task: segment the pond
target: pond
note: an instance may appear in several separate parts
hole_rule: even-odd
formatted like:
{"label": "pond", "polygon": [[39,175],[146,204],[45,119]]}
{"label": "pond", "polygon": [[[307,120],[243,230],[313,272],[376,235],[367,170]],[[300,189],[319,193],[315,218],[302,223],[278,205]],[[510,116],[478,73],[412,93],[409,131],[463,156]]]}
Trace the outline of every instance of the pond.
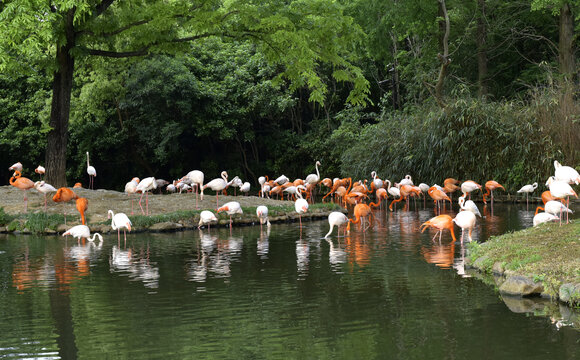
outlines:
{"label": "pond", "polygon": [[[109,233],[102,242],[80,244],[71,238],[10,235],[0,235],[0,357],[57,359],[127,358],[278,359],[488,359],[492,358],[575,359],[580,352],[580,333],[562,319],[548,316],[533,316],[533,310],[518,311],[523,305],[504,302],[494,288],[466,272],[462,261],[465,250],[459,243],[451,244],[449,235],[444,233],[442,243],[432,241],[434,232],[419,233],[419,225],[435,214],[419,202],[408,211],[375,212],[374,226],[364,232],[355,225],[347,237],[337,237],[336,229],[327,241],[323,237],[329,229],[327,221],[304,222],[301,231],[297,223],[273,224],[269,232],[256,226],[160,234],[129,234],[126,244]],[[494,217],[486,211],[484,219],[479,219],[473,237],[475,241],[484,241],[490,236],[531,226],[534,211],[522,205],[495,204]],[[541,305],[531,305],[540,314]]]}

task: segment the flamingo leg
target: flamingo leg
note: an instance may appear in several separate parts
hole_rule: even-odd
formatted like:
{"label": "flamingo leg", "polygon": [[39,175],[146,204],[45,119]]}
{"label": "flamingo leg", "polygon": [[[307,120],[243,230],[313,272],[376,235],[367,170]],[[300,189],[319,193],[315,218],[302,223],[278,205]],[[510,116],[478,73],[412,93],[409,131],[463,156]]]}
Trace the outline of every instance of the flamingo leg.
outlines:
{"label": "flamingo leg", "polygon": [[148,208],[148,192],[146,192],[146,214],[149,215]]}
{"label": "flamingo leg", "polygon": [[141,200],[142,202],[142,198],[144,194],[142,192],[142,194],[139,201],[139,205],[142,211],[142,214],[145,215],[145,213],[142,207]]}

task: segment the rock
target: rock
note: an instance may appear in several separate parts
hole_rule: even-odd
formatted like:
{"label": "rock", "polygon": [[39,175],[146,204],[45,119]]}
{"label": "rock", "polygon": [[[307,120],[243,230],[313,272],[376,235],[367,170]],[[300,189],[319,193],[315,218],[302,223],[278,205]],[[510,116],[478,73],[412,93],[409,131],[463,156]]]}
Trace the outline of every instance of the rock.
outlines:
{"label": "rock", "polygon": [[504,272],[504,268],[502,263],[500,262],[495,262],[492,268],[492,272],[496,274],[503,274]]}
{"label": "rock", "polygon": [[72,226],[68,226],[64,224],[59,224],[56,229],[56,232],[60,234],[61,234],[67,231]]}
{"label": "rock", "polygon": [[161,222],[163,223],[159,223],[152,225],[149,229],[150,231],[161,232],[171,231],[175,231],[182,228],[184,226],[182,225],[177,223],[169,222]]}
{"label": "rock", "polygon": [[483,256],[474,261],[472,266],[478,269],[483,270],[484,265],[484,262],[488,260],[488,258],[487,256]]}
{"label": "rock", "polygon": [[47,235],[55,235],[58,233],[54,230],[49,228],[45,228],[44,233]]}
{"label": "rock", "polygon": [[549,301],[545,299],[539,298],[521,298],[506,296],[501,298],[506,305],[512,312],[517,313],[525,313],[539,311],[543,310],[546,305]]}
{"label": "rock", "polygon": [[578,302],[580,299],[580,284],[567,283],[560,286],[558,295],[560,300],[563,302],[567,302],[568,303],[572,301]]}
{"label": "rock", "polygon": [[517,276],[509,276],[501,285],[499,289],[501,294],[517,296],[525,296],[533,294],[540,294],[544,291],[543,286],[540,282],[535,283],[530,279],[524,276]]}
{"label": "rock", "polygon": [[7,230],[6,227],[2,226],[0,226],[0,233],[4,233],[8,231]]}

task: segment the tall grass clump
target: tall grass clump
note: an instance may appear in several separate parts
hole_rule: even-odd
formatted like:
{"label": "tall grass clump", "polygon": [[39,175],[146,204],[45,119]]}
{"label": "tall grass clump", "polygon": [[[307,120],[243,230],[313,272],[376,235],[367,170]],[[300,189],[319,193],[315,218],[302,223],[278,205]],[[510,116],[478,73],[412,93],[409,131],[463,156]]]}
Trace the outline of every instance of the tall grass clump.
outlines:
{"label": "tall grass clump", "polygon": [[345,148],[341,160],[341,169],[343,173],[367,179],[373,169],[382,177],[397,181],[409,173],[417,182],[436,183],[441,184],[446,177],[454,177],[461,180],[470,179],[481,183],[493,179],[511,188],[536,181],[542,183],[553,171],[553,160],[560,155],[551,137],[542,132],[535,114],[522,101],[484,102],[470,97],[464,97],[448,104],[444,111],[428,105],[411,109],[404,112],[384,113],[378,123],[361,127],[356,142]]}
{"label": "tall grass clump", "polygon": [[64,224],[64,216],[60,214],[33,213],[31,213],[26,216],[25,227],[33,233],[43,233],[47,228],[50,229],[55,230],[59,224]]}
{"label": "tall grass clump", "polygon": [[15,219],[15,217],[5,212],[4,208],[2,207],[0,207],[0,226],[5,226],[11,222]]}

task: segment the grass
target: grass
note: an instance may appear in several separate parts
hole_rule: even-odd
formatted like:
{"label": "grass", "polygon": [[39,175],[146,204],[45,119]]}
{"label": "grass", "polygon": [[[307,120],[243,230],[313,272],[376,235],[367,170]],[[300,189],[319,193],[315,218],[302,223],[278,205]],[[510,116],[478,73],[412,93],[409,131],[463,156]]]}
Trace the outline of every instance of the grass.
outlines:
{"label": "grass", "polygon": [[515,274],[527,276],[543,283],[545,291],[551,295],[557,294],[560,286],[565,283],[580,283],[580,222],[577,222],[561,226],[557,223],[548,223],[535,227],[491,238],[483,244],[471,243],[468,246],[472,263],[481,258],[481,263],[485,272],[491,273],[494,263],[500,263],[505,270],[509,270]]}
{"label": "grass", "polygon": [[15,216],[13,216],[5,212],[3,207],[0,207],[0,226],[5,226],[11,223],[15,218]]}

